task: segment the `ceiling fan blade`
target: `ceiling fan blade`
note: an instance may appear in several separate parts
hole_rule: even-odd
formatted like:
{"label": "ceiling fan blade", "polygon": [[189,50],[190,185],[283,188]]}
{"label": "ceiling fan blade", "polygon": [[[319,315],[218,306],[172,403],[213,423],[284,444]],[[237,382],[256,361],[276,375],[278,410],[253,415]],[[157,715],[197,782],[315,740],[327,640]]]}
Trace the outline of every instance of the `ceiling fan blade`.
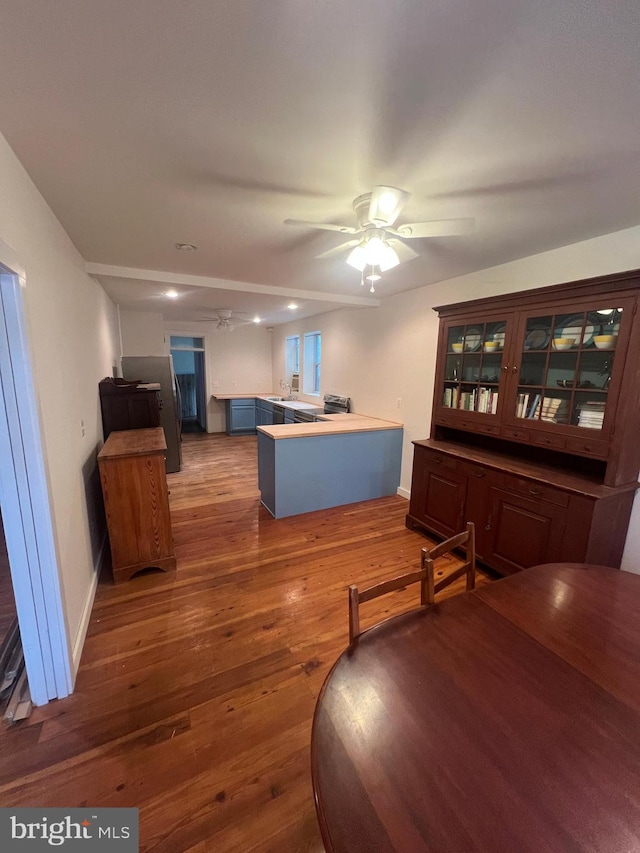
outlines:
{"label": "ceiling fan blade", "polygon": [[298,226],[305,226],[325,230],[334,231],[347,234],[354,234],[361,230],[350,226],[344,226],[327,223],[323,223],[292,219],[286,219],[283,224]]}
{"label": "ceiling fan blade", "polygon": [[415,252],[412,248],[408,246],[401,240],[394,238],[388,240],[389,245],[395,250],[401,263],[411,260],[419,256],[419,253]]}
{"label": "ceiling fan blade", "polygon": [[372,191],[369,209],[368,220],[378,226],[391,226],[397,218],[411,195],[411,193],[397,188],[385,186],[375,186]]}
{"label": "ceiling fan blade", "polygon": [[471,218],[442,220],[403,224],[399,228],[394,230],[393,233],[405,239],[437,237],[456,236],[462,236],[470,234],[475,230],[475,219]]}
{"label": "ceiling fan blade", "polygon": [[353,239],[341,244],[315,256],[318,259],[332,258],[356,246],[360,243],[360,239]]}

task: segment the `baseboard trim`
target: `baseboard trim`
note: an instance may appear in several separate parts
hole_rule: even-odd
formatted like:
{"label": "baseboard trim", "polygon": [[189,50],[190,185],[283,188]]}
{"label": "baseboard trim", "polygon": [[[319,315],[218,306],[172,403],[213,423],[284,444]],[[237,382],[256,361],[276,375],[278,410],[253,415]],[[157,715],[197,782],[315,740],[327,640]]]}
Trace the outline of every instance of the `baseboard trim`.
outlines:
{"label": "baseboard trim", "polygon": [[410,490],[400,487],[398,487],[397,492],[398,495],[408,500],[410,499]]}
{"label": "baseboard trim", "polygon": [[103,568],[108,540],[106,531],[98,552],[93,579],[86,599],[78,631],[75,638],[72,650],[72,669],[71,673],[72,683],[72,693],[74,687],[90,619],[100,574]]}

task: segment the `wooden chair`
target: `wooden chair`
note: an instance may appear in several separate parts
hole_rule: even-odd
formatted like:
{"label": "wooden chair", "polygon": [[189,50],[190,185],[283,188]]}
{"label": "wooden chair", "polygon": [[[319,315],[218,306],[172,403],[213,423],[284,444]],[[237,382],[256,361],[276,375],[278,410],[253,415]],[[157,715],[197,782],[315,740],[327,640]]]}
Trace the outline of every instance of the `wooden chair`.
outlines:
{"label": "wooden chair", "polygon": [[[475,532],[474,523],[468,522],[465,531],[444,541],[433,548],[423,548],[421,554],[421,568],[426,571],[427,601],[427,606],[432,606],[435,594],[466,573],[466,590],[469,591],[475,588]],[[435,560],[463,545],[466,546],[466,560],[461,566],[436,583],[435,578]]]}
{"label": "wooden chair", "polygon": [[[405,574],[360,591],[356,585],[349,585],[349,645],[353,644],[363,632],[360,630],[359,605],[390,592],[404,588],[414,583],[420,583],[421,595],[420,605],[427,608],[433,604],[435,593],[466,573],[467,577],[466,590],[475,588],[475,532],[473,523],[468,523],[465,531],[443,542],[431,549],[423,548],[421,554],[421,570]],[[462,566],[435,584],[435,560],[452,550],[466,544],[466,560]]]}
{"label": "wooden chair", "polygon": [[380,583],[361,591],[354,585],[349,585],[349,645],[353,644],[361,634],[359,618],[359,605],[380,596],[418,582],[421,588],[421,606],[427,606],[427,592],[426,588],[427,572],[423,567],[421,570],[406,574]]}

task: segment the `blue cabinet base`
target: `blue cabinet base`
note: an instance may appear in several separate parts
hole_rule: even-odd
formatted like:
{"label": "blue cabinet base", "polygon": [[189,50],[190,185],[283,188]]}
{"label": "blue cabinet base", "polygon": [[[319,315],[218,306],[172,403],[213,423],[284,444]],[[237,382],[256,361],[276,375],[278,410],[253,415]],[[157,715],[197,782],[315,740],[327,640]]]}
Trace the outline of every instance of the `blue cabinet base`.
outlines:
{"label": "blue cabinet base", "polygon": [[262,503],[275,518],[279,518],[395,494],[400,482],[402,439],[403,429],[391,429],[282,439],[273,439],[258,430],[258,472]]}

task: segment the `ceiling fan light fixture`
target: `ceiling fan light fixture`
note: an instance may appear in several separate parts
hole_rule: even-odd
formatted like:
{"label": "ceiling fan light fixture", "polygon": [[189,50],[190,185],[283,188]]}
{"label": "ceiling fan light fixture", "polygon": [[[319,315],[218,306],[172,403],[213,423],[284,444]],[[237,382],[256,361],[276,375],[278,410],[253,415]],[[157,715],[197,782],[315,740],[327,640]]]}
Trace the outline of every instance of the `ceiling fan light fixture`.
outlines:
{"label": "ceiling fan light fixture", "polygon": [[380,251],[377,264],[383,272],[393,268],[400,264],[400,260],[397,253],[393,247],[386,243],[385,243]]}
{"label": "ceiling fan light fixture", "polygon": [[361,273],[368,264],[367,257],[363,244],[361,243],[352,250],[345,262]]}
{"label": "ceiling fan light fixture", "polygon": [[397,205],[397,197],[390,190],[385,190],[376,197],[372,199],[369,214],[369,220],[374,223],[385,225],[394,211]]}

